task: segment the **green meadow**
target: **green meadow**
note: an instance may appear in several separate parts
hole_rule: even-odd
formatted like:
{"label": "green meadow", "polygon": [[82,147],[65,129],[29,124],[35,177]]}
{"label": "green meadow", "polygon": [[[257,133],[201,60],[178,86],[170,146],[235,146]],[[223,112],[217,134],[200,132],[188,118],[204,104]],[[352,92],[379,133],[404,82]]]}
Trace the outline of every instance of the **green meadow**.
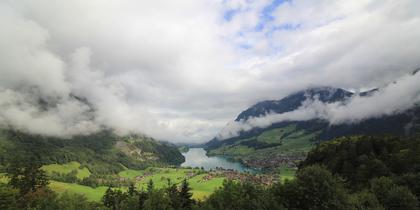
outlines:
{"label": "green meadow", "polygon": [[76,177],[79,179],[82,179],[90,176],[91,173],[90,172],[87,167],[81,167],[81,165],[79,162],[74,161],[64,164],[54,164],[44,165],[42,168],[43,170],[47,172],[47,174],[51,174],[55,172],[57,173],[64,174],[68,174],[75,170],[76,171],[77,171]]}
{"label": "green meadow", "polygon": [[[152,180],[156,188],[162,188],[168,186],[168,179],[170,179],[172,184],[180,184],[183,179],[187,179],[193,192],[193,198],[203,200],[214,192],[214,190],[222,186],[224,178],[218,177],[204,182],[202,178],[208,174],[200,169],[176,168],[164,168],[150,167],[144,170],[134,170],[128,169],[120,172],[117,176],[126,178],[134,182],[136,187],[139,189],[145,189],[149,181]],[[63,193],[65,192],[84,195],[88,200],[95,201],[100,201],[105,192],[108,187],[106,186],[101,186],[94,188],[74,183],[68,183],[51,180],[50,181],[49,187],[57,193]],[[80,164],[76,162],[72,162],[67,164],[54,164],[43,166],[42,168],[49,173],[55,172],[64,174],[69,173],[73,170],[78,169],[78,178],[86,177],[90,174],[87,168],[80,169]],[[4,174],[0,174],[0,183],[7,183],[8,179]],[[136,177],[146,175],[142,180],[136,180]],[[194,172],[194,176],[190,177],[188,175]],[[127,190],[124,187],[120,190]]]}
{"label": "green meadow", "polygon": [[190,185],[193,190],[192,189],[193,194],[193,198],[200,200],[202,200],[210,195],[214,192],[214,190],[222,186],[223,184],[224,178],[214,178],[210,180],[203,182],[201,178],[207,174],[202,174],[188,180]]}
{"label": "green meadow", "polygon": [[[148,182],[152,180],[155,188],[162,188],[168,186],[168,180],[170,180],[172,184],[180,184],[185,179],[187,179],[192,189],[193,197],[198,200],[203,200],[210,195],[217,189],[222,186],[225,178],[221,177],[217,177],[210,180],[203,180],[204,175],[205,176],[209,174],[201,169],[179,168],[170,168],[150,167],[143,170],[137,170],[127,169],[118,173],[118,177],[124,178],[134,183],[138,189],[146,189]],[[49,186],[53,190],[58,193],[63,193],[65,192],[84,195],[88,200],[95,201],[100,201],[108,186],[100,186],[95,188],[74,183],[68,183],[51,180]],[[42,169],[46,171],[49,174],[54,172],[64,174],[70,173],[72,171],[77,170],[77,178],[82,179],[89,176],[90,174],[89,170],[85,167],[81,167],[79,162],[71,162],[66,164],[52,164],[43,166]],[[287,168],[281,168],[279,172],[282,182],[286,179],[293,179],[295,171]],[[8,179],[4,174],[0,174],[0,183],[7,183]],[[125,191],[126,187],[122,187],[121,190]]]}
{"label": "green meadow", "polygon": [[[231,145],[225,145],[209,151],[209,155],[226,155],[238,160],[257,159],[264,159],[268,155],[281,153],[286,154],[305,153],[309,151],[314,147],[314,143],[312,141],[321,131],[307,131],[303,129],[298,129],[296,125],[290,125],[282,128],[276,128],[266,131],[255,137],[239,139]],[[265,146],[258,147],[262,145]]]}
{"label": "green meadow", "polygon": [[54,191],[58,193],[63,193],[65,192],[84,195],[88,200],[95,201],[100,201],[105,192],[108,187],[104,186],[102,186],[94,188],[77,184],[71,183],[67,183],[54,181],[50,181],[49,187]]}
{"label": "green meadow", "polygon": [[295,169],[290,168],[286,167],[281,167],[279,170],[280,180],[283,184],[285,180],[291,180],[295,178],[295,174],[297,170]]}
{"label": "green meadow", "polygon": [[[162,168],[150,167],[144,170],[126,170],[119,173],[119,176],[122,177],[127,178],[136,183],[136,187],[140,189],[145,189],[149,181],[152,180],[156,188],[162,188],[168,186],[168,179],[174,184],[179,184],[183,179],[187,179],[189,183],[193,193],[193,197],[197,199],[203,199],[211,194],[216,189],[222,186],[224,178],[214,178],[207,181],[203,181],[203,177],[207,175],[207,173],[199,169],[177,168]],[[146,176],[142,179],[137,181],[135,177],[146,175],[144,174],[149,174],[149,176]],[[187,175],[191,175],[194,174],[194,176],[190,177]]]}
{"label": "green meadow", "polygon": [[[135,170],[129,169],[119,172],[118,177],[125,178],[135,183],[135,186],[139,189],[146,189],[148,182],[152,180],[155,188],[162,188],[168,186],[168,180],[177,185],[181,183],[183,179],[187,179],[192,189],[193,194],[193,198],[202,200],[209,196],[216,189],[222,186],[224,178],[214,178],[207,181],[203,181],[203,177],[207,175],[207,173],[199,169],[177,168],[166,168],[150,167],[143,170]],[[101,186],[94,188],[74,183],[68,183],[50,180],[50,186],[55,192],[62,193],[66,192],[85,195],[88,200],[95,201],[100,201],[108,186]],[[64,174],[69,173],[74,170],[78,170],[77,174],[78,178],[86,177],[91,174],[87,168],[80,169],[80,164],[76,162],[72,162],[67,164],[54,164],[43,166],[42,168],[49,173],[55,172]],[[0,176],[0,182],[7,183],[7,178],[4,176]],[[137,177],[144,176],[141,180]],[[120,190],[127,190],[124,187]]]}
{"label": "green meadow", "polygon": [[0,173],[0,183],[5,184],[9,182],[9,178],[7,177],[5,173]]}

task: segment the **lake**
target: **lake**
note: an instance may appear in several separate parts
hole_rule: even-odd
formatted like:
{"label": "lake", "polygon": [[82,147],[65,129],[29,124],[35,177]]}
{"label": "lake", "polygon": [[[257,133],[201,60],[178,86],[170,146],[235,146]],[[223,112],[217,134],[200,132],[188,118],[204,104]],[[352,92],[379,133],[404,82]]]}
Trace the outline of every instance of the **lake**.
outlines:
{"label": "lake", "polygon": [[202,148],[190,148],[188,152],[182,153],[183,154],[185,158],[185,162],[181,164],[181,166],[186,167],[202,167],[206,170],[215,169],[216,167],[220,167],[224,169],[231,169],[236,170],[242,172],[257,172],[253,169],[245,166],[239,162],[233,161],[221,156],[213,156],[209,157],[206,155],[206,151]]}

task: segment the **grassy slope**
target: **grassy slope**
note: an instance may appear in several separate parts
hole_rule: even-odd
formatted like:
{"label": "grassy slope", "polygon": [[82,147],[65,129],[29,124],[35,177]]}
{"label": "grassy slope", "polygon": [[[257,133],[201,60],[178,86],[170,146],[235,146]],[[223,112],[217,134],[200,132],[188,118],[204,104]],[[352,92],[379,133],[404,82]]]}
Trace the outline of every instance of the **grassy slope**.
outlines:
{"label": "grassy slope", "polygon": [[46,171],[49,174],[56,172],[62,174],[67,174],[75,170],[77,171],[76,177],[79,179],[82,179],[90,176],[91,173],[90,172],[87,167],[80,168],[81,164],[75,161],[73,161],[66,164],[52,164],[43,166],[42,169]]}
{"label": "grassy slope", "polygon": [[[155,188],[162,188],[167,186],[167,179],[170,178],[172,182],[178,184],[185,178],[187,178],[187,173],[192,171],[199,172],[199,170],[182,168],[178,169],[170,168],[151,168],[153,167],[142,170],[126,170],[119,173],[119,177],[124,177],[134,181],[136,176],[144,175],[144,173],[153,171],[153,175],[147,177],[140,181],[136,181],[136,187],[139,189],[146,189],[147,184],[152,178]],[[50,181],[50,186],[55,192],[60,193],[66,192],[80,194],[86,196],[88,200],[95,201],[100,201],[107,188],[106,186],[102,186],[95,188],[72,183],[67,183],[55,181]],[[202,181],[202,178],[208,173],[204,173],[195,176],[189,179],[188,180],[193,193],[193,198],[202,200],[210,195],[216,189],[222,186],[224,178],[217,178],[207,181]],[[0,183],[7,183],[8,181],[4,174],[0,174]],[[124,192],[125,188],[121,188]]]}
{"label": "grassy slope", "polygon": [[[57,181],[50,180],[50,182],[49,187],[54,191],[58,193],[62,193],[67,192],[77,194],[81,194],[85,196],[88,200],[95,201],[100,201],[105,192],[107,188],[107,187],[103,186],[95,188],[90,187],[72,183],[57,182]],[[4,184],[9,182],[9,180],[5,175],[4,173],[0,173],[0,183],[4,183]]]}
{"label": "grassy slope", "polygon": [[[241,159],[258,158],[265,157],[270,154],[281,153],[296,153],[307,152],[315,146],[312,141],[320,132],[308,132],[304,130],[298,128],[294,125],[290,125],[285,127],[281,128],[272,129],[264,132],[258,136],[251,138],[241,139],[235,142],[235,144],[223,146],[213,150],[209,150],[209,155],[227,155],[231,156],[236,159]],[[251,141],[268,145],[263,148],[257,148],[250,145],[246,143]]]}
{"label": "grassy slope", "polygon": [[128,170],[121,171],[118,175],[121,177],[132,179],[136,177],[144,174],[144,171],[138,170],[126,169]]}
{"label": "grassy slope", "polygon": [[0,183],[5,184],[9,182],[9,178],[5,175],[7,174],[1,173],[0,174]]}
{"label": "grassy slope", "polygon": [[[135,136],[119,137],[107,131],[97,133],[86,136],[76,136],[71,139],[63,139],[33,135],[5,129],[0,129],[0,172],[4,171],[3,168],[9,161],[17,156],[23,159],[31,159],[35,157],[41,162],[46,165],[51,164],[66,164],[75,161],[88,168],[89,172],[96,175],[104,175],[115,174],[127,168],[138,169],[143,169],[149,166],[158,166],[165,167],[171,164],[179,164],[183,162],[184,158],[175,146],[159,142],[147,137],[141,136]],[[80,176],[85,176],[87,171],[82,171]],[[65,170],[63,167],[57,170]]]}
{"label": "grassy slope", "polygon": [[188,180],[190,185],[193,190],[192,189],[193,194],[193,198],[200,200],[202,200],[206,197],[210,196],[215,190],[223,185],[224,178],[214,178],[208,181],[203,182],[201,178],[207,174],[202,174],[197,176],[196,176]]}
{"label": "grassy slope", "polygon": [[105,192],[107,188],[108,187],[102,186],[95,188],[90,187],[72,183],[66,183],[54,181],[50,181],[50,185],[49,185],[55,192],[60,193],[66,192],[85,195],[88,200],[95,201],[100,201]]}
{"label": "grassy slope", "polygon": [[279,169],[280,181],[283,182],[288,179],[289,180],[291,180],[295,178],[296,169],[293,169],[285,167],[282,167]]}
{"label": "grassy slope", "polygon": [[[167,168],[150,168],[143,170],[126,170],[119,173],[119,176],[122,177],[128,178],[131,180],[135,180],[135,177],[142,175],[147,172],[153,171],[154,174],[140,181],[136,181],[136,187],[139,189],[146,189],[147,184],[151,178],[153,181],[155,188],[162,188],[167,186],[167,178],[170,178],[172,182],[178,184],[185,178],[187,178],[187,173],[193,171],[197,172],[200,170],[194,169],[189,169],[183,168],[179,169]],[[85,195],[89,200],[96,201],[100,201],[107,188],[106,186],[102,186],[95,188],[90,187],[77,184],[59,182],[55,181],[51,181],[49,186],[56,192],[61,193],[66,192],[80,194]],[[214,192],[214,190],[222,186],[224,178],[215,178],[211,180],[207,181],[202,181],[202,178],[208,174],[203,173],[188,179],[189,184],[192,189],[193,194],[193,198],[203,200]],[[124,192],[125,188],[121,188]],[[1,177],[0,181],[2,181]]]}
{"label": "grassy slope", "polygon": [[[176,147],[155,141],[141,136],[127,137],[119,139],[135,146],[144,154],[152,154],[158,158],[158,162],[154,160],[145,162],[136,156],[129,156],[115,146],[116,136],[106,133],[99,133],[94,135],[77,137],[70,140],[57,139],[19,133],[9,130],[0,129],[0,182],[4,183],[8,182],[7,178],[1,175],[3,168],[7,162],[17,154],[21,156],[30,158],[34,156],[40,157],[40,161],[44,163],[43,169],[48,173],[56,172],[65,174],[69,173],[73,170],[77,170],[77,177],[81,179],[87,177],[91,174],[110,175],[123,171],[121,174],[128,174],[135,178],[137,172],[132,170],[133,175],[125,171],[127,167],[132,168],[145,168],[149,165],[165,166],[169,163],[177,163],[181,161],[180,157],[184,158],[179,152]],[[50,186],[53,190],[60,193],[66,191],[85,195],[90,200],[100,201],[107,187],[103,186],[95,188],[72,183],[66,183],[55,181],[51,181]],[[86,167],[80,167],[81,164]]]}

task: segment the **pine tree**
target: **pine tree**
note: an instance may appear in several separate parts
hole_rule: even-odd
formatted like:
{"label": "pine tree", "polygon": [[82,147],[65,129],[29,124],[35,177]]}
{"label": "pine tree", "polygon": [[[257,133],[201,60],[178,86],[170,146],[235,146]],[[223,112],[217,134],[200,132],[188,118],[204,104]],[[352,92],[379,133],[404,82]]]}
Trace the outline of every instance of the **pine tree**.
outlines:
{"label": "pine tree", "polygon": [[181,208],[184,209],[191,209],[193,204],[194,204],[194,200],[192,198],[191,187],[190,189],[189,184],[186,179],[184,179],[181,184],[181,186],[179,194],[180,199],[181,203]]}
{"label": "pine tree", "polygon": [[143,208],[145,202],[148,198],[148,196],[149,194],[145,192],[142,189],[138,194],[138,207],[139,205],[140,209],[144,209]]}
{"label": "pine tree", "polygon": [[130,183],[130,185],[128,189],[128,194],[129,196],[133,196],[133,195],[137,194],[136,188],[135,187],[133,183]]}
{"label": "pine tree", "polygon": [[36,190],[47,186],[49,182],[48,181],[46,174],[41,168],[42,164],[40,162],[31,160],[15,159],[15,162],[10,163],[6,169],[7,175],[10,179],[9,184],[14,188],[19,189],[20,193],[23,195],[29,192],[35,192]]}
{"label": "pine tree", "polygon": [[181,207],[181,201],[177,187],[175,184],[172,184],[170,179],[168,179],[168,186],[166,190],[172,207],[174,209],[180,209]]}
{"label": "pine tree", "polygon": [[110,208],[114,206],[114,202],[115,198],[114,197],[114,193],[111,187],[112,186],[109,186],[104,195],[102,199],[103,203],[106,207]]}
{"label": "pine tree", "polygon": [[149,193],[153,192],[154,187],[154,183],[153,183],[152,179],[150,179],[147,185],[147,192]]}

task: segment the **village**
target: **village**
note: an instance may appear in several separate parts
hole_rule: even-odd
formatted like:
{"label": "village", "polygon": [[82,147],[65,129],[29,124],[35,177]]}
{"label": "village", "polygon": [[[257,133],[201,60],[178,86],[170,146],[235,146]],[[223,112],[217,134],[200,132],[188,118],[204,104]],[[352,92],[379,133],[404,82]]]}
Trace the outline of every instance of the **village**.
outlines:
{"label": "village", "polygon": [[243,182],[250,182],[256,184],[266,185],[269,186],[275,183],[279,183],[280,178],[278,174],[256,174],[239,172],[235,170],[229,169],[217,168],[214,170],[209,171],[208,175],[204,176],[202,179],[203,182],[210,180],[216,177],[224,177],[228,180],[231,180]]}
{"label": "village", "polygon": [[289,154],[279,153],[273,155],[267,156],[263,158],[254,158],[250,159],[242,160],[242,163],[246,166],[254,168],[271,169],[272,169],[284,166],[289,168],[296,169],[297,169],[298,163],[304,160],[306,156],[305,155],[297,154]]}
{"label": "village", "polygon": [[[203,183],[207,182],[215,178],[225,178],[229,180],[244,182],[250,182],[255,184],[259,184],[269,186],[275,183],[279,183],[280,178],[279,174],[273,173],[275,174],[255,174],[247,172],[245,173],[230,169],[226,169],[218,167],[217,168],[207,171],[198,168],[189,170],[185,172],[185,177],[181,177],[177,177],[177,180],[171,180],[176,183],[181,181],[186,177],[187,180],[202,174],[206,174],[197,182]],[[151,177],[157,174],[162,174],[162,171],[147,171],[143,174],[135,177],[131,179],[122,177],[117,178],[115,181],[118,181],[120,184],[134,181],[135,182],[140,182],[145,180],[149,177]],[[169,179],[169,178],[165,176],[160,176],[161,181],[165,181]]]}

